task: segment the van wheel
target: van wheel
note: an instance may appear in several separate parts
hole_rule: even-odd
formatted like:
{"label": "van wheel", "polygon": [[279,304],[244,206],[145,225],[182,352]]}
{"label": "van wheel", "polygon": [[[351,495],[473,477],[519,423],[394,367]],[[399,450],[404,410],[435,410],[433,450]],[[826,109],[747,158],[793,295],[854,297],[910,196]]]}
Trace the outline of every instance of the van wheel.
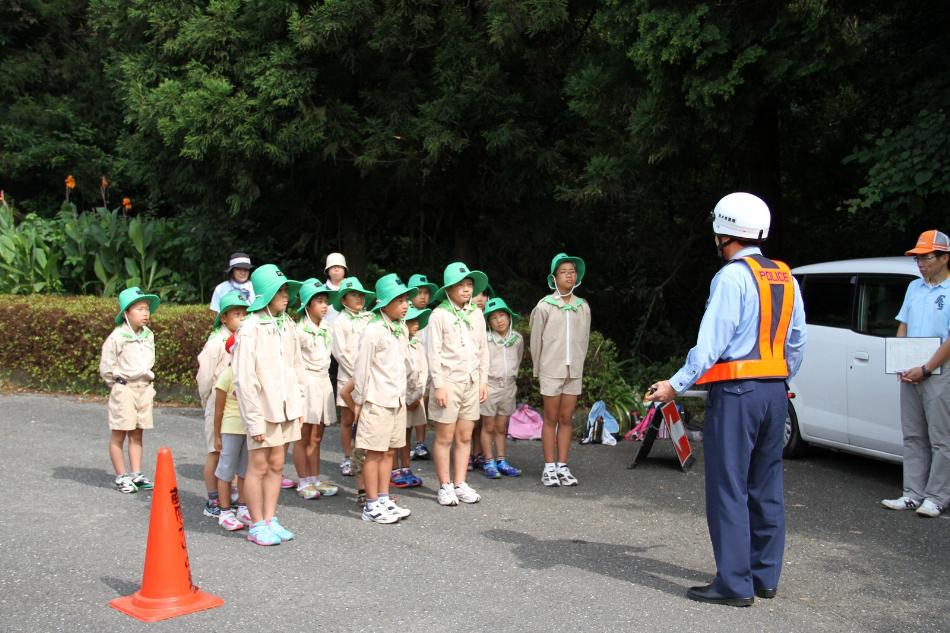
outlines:
{"label": "van wheel", "polygon": [[797,415],[791,400],[788,401],[788,410],[785,422],[783,457],[789,459],[800,457],[804,454],[807,447],[806,443],[801,437],[799,430]]}

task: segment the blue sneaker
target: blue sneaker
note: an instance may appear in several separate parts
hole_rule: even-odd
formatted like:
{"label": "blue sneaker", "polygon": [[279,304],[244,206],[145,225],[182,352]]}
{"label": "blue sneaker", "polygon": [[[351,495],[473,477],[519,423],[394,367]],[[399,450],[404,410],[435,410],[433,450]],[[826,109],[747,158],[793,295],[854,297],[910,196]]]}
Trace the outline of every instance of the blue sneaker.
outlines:
{"label": "blue sneaker", "polygon": [[497,467],[494,459],[490,460],[486,460],[482,466],[482,470],[485,476],[490,479],[496,479],[502,477]]}
{"label": "blue sneaker", "polygon": [[417,459],[426,460],[430,459],[430,452],[425,443],[419,441],[411,451],[411,459]]}
{"label": "blue sneaker", "polygon": [[512,477],[517,477],[521,475],[521,469],[513,466],[508,462],[506,458],[503,458],[496,461],[496,465],[498,472],[505,476]]}
{"label": "blue sneaker", "polygon": [[262,546],[268,546],[279,545],[281,541],[280,537],[273,532],[268,524],[264,521],[259,521],[251,526],[247,538],[247,540]]}
{"label": "blue sneaker", "polygon": [[294,533],[283,527],[278,521],[276,516],[266,523],[270,529],[282,542],[289,541],[294,539]]}

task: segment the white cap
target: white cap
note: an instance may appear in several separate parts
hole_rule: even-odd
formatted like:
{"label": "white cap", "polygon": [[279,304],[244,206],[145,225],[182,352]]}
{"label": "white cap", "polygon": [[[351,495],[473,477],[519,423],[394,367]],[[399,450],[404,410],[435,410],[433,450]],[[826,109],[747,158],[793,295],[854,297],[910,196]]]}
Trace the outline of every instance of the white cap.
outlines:
{"label": "white cap", "polygon": [[713,232],[718,235],[726,235],[749,240],[763,240],[768,237],[770,225],[770,212],[764,201],[752,194],[741,192],[736,192],[723,197],[717,204],[712,212],[713,222]]}
{"label": "white cap", "polygon": [[341,253],[335,252],[328,255],[326,260],[325,271],[334,266],[340,266],[347,270],[347,266],[345,258]]}

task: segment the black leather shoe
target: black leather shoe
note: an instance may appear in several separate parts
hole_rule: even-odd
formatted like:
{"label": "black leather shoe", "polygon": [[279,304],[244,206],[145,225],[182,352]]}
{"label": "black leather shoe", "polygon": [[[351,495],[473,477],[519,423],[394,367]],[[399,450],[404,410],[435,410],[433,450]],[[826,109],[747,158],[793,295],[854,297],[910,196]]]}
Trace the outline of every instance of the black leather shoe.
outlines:
{"label": "black leather shoe", "polygon": [[764,599],[771,599],[775,597],[777,593],[777,588],[764,588],[756,587],[754,590],[755,596]]}
{"label": "black leather shoe", "polygon": [[701,602],[731,606],[736,607],[750,607],[754,602],[754,597],[740,597],[726,596],[718,593],[712,589],[712,584],[704,586],[691,587],[686,594],[689,599]]}

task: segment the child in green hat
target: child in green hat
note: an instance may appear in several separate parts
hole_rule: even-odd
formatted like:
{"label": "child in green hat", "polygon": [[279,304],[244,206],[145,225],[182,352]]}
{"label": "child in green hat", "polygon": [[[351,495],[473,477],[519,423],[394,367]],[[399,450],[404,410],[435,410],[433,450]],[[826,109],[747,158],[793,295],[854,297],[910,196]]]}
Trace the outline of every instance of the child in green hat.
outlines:
{"label": "child in green hat", "polygon": [[424,439],[427,420],[423,398],[428,379],[428,367],[425,350],[417,334],[426,327],[431,312],[428,308],[420,309],[412,305],[408,310],[405,321],[408,335],[407,344],[407,394],[406,443],[397,454],[397,468],[392,471],[390,479],[394,487],[416,487],[422,485],[422,480],[412,473],[410,466],[412,433],[414,428]]}
{"label": "child in green hat", "polygon": [[240,413],[247,430],[248,465],[245,481],[246,502],[253,522],[247,539],[260,545],[275,545],[294,538],[294,534],[281,525],[276,514],[287,444],[299,440],[301,420],[304,413],[303,387],[306,377],[295,325],[286,313],[287,305],[295,299],[300,286],[299,282],[288,280],[276,265],[268,264],[256,269],[250,276],[256,298],[248,310],[250,314],[239,328],[232,354],[233,386],[237,396]]}
{"label": "child in green hat", "polygon": [[506,456],[506,441],[508,421],[516,406],[517,387],[516,382],[524,350],[523,337],[513,329],[513,323],[518,317],[501,298],[495,297],[486,302],[485,313],[488,323],[487,340],[489,352],[488,397],[480,406],[482,420],[481,443],[485,460],[482,469],[486,477],[496,479],[503,475],[517,477],[522,472],[508,462]]}
{"label": "child in green hat", "polygon": [[[108,419],[110,430],[109,455],[116,474],[114,482],[116,488],[122,493],[134,493],[141,489],[152,489],[153,483],[140,471],[143,448],[143,430],[153,428],[152,408],[155,391],[153,387],[155,354],[154,335],[148,327],[150,315],[159,308],[159,296],[143,293],[139,287],[129,287],[121,292],[118,298],[119,311],[114,320],[116,327],[102,345],[99,373],[110,390],[108,405]],[[127,438],[130,471],[126,471],[123,448]]]}
{"label": "child in green hat", "polygon": [[307,371],[304,387],[305,410],[301,432],[301,439],[294,445],[293,456],[298,476],[297,494],[306,499],[337,495],[338,487],[328,480],[322,480],[320,473],[320,448],[326,427],[335,423],[337,418],[332,386],[329,374],[331,354],[331,336],[326,317],[329,307],[330,289],[316,280],[303,283],[300,292],[300,306],[297,311],[302,317],[296,326],[304,365]]}
{"label": "child in green hat", "polygon": [[[442,287],[436,292],[434,299],[438,304],[431,315],[428,326],[427,357],[432,385],[429,396],[429,416],[435,423],[436,437],[433,454],[439,483],[438,502],[445,506],[454,506],[460,503],[477,503],[481,497],[466,481],[474,425],[479,418],[479,404],[487,398],[488,352],[485,334],[486,325],[483,314],[471,302],[472,296],[484,290],[488,282],[484,273],[470,270],[463,262],[454,262],[445,268]],[[450,451],[454,460],[450,473]]]}
{"label": "child in green hat", "polygon": [[591,320],[590,308],[586,301],[574,295],[574,291],[582,282],[586,268],[583,259],[559,253],[552,260],[547,281],[552,293],[541,299],[530,315],[530,348],[533,365],[533,376],[539,379],[543,405],[542,444],[545,462],[542,477],[543,485],[549,487],[577,485],[577,481],[567,465],[573,430],[572,419],[581,390],[584,365],[588,348]]}
{"label": "child in green hat", "polygon": [[216,518],[220,515],[220,508],[217,479],[214,474],[218,462],[219,452],[215,447],[214,426],[215,399],[213,396],[214,386],[222,372],[230,363],[230,354],[225,351],[225,342],[236,331],[246,315],[249,304],[237,290],[226,293],[219,301],[219,311],[213,323],[213,329],[198,357],[198,371],[196,375],[199,396],[204,410],[204,424],[206,455],[204,470],[207,498],[203,511],[204,516]]}
{"label": "child in green hat", "polygon": [[340,282],[340,287],[332,297],[331,305],[339,314],[332,322],[332,354],[339,366],[337,373],[337,405],[341,407],[341,442],[344,454],[343,462],[339,465],[343,476],[353,476],[351,457],[352,445],[352,426],[354,419],[350,410],[338,394],[352,376],[360,337],[373,315],[365,309],[366,304],[375,300],[375,294],[365,289],[357,277],[347,277]]}
{"label": "child in green hat", "polygon": [[356,406],[357,429],[355,441],[356,448],[366,450],[363,474],[367,502],[361,515],[364,521],[389,524],[411,515],[410,511],[397,505],[389,496],[390,477],[395,449],[405,446],[408,336],[403,321],[407,313],[410,297],[417,292],[410,289],[393,273],[379,279],[376,284],[376,303],[371,310],[379,315],[365,329],[360,339],[353,374],[352,399]]}

